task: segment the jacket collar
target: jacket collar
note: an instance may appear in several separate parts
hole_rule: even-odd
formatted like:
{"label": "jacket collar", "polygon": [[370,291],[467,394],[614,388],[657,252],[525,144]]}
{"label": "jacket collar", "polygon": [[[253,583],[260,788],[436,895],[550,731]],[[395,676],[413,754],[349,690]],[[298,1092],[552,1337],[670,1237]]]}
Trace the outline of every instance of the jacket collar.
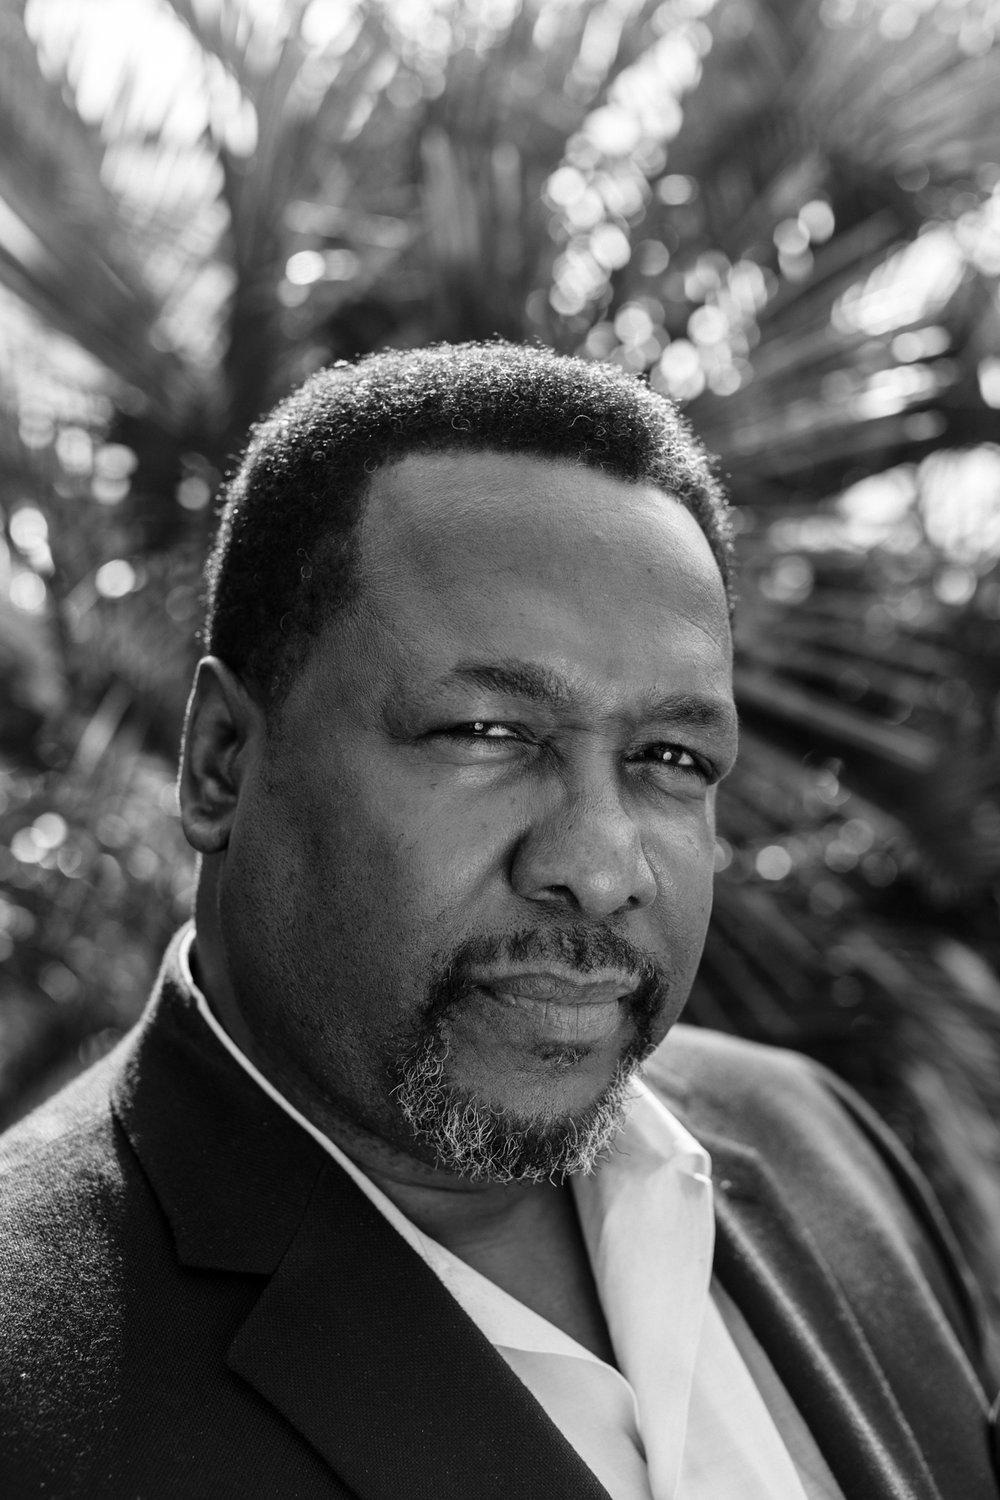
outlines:
{"label": "jacket collar", "polygon": [[[299,1428],[356,1494],[370,1500],[470,1500],[550,1499],[566,1493],[585,1500],[608,1500],[606,1492],[498,1354],[459,1307],[430,1268],[405,1244],[352,1182],[332,1162],[324,1170],[288,1252],[229,1349],[228,1363]],[[296,1350],[294,1365],[284,1355]]]}
{"label": "jacket collar", "polygon": [[112,1089],[112,1105],[168,1217],[180,1262],[190,1267],[268,1274],[275,1270],[296,1230],[327,1157],[318,1144],[269,1099],[207,1031],[177,960],[184,929],[169,946],[149,1004],[131,1038],[126,1058]]}
{"label": "jacket collar", "polygon": [[845,1496],[864,1495],[867,1500],[895,1500],[903,1493],[911,1500],[939,1500],[939,1494],[915,1436],[858,1321],[814,1242],[790,1213],[774,1181],[755,1152],[725,1138],[703,1133],[701,1139],[710,1152],[717,1175],[715,1273],[740,1309],[813,1434]]}
{"label": "jacket collar", "polygon": [[[865,1500],[939,1500],[944,1493],[982,1500],[995,1496],[985,1402],[961,1350],[922,1286],[902,1273],[899,1244],[892,1245],[893,1259],[880,1264],[887,1226],[870,1226],[879,1243],[862,1247],[844,1227],[838,1232],[840,1277],[831,1268],[826,1237],[832,1220],[815,1211],[830,1185],[808,1184],[813,1209],[793,1211],[791,1194],[776,1173],[775,1162],[794,1160],[794,1150],[783,1153],[769,1127],[752,1126],[731,1096],[735,1075],[697,1069],[697,1048],[683,1042],[686,1062],[676,1065],[672,1045],[655,1059],[648,1079],[711,1155],[716,1221],[714,1271],[747,1322],[800,1411],[845,1496],[865,1495]],[[879,1280],[888,1274],[897,1315],[888,1329],[871,1311],[884,1295]],[[839,1168],[861,1174],[860,1158],[840,1157]],[[794,1132],[792,1109],[785,1105],[779,1130]],[[740,1140],[730,1135],[734,1118],[740,1118]],[[831,1137],[824,1148],[834,1160],[838,1148]],[[850,1302],[843,1292],[841,1276],[854,1288]],[[733,1061],[736,1069],[748,1066],[745,1057]],[[748,1141],[764,1146],[766,1160]]]}
{"label": "jacket collar", "polygon": [[226,1363],[290,1421],[361,1500],[469,1500],[550,1500],[553,1494],[572,1494],[580,1500],[609,1500],[607,1493],[524,1387],[434,1275],[321,1147],[271,1100],[207,1032],[178,964],[179,935],[168,950],[151,1002],[129,1044],[112,1092],[113,1107],[169,1221],[180,1262],[191,1268],[266,1276],[261,1295],[231,1342]]}

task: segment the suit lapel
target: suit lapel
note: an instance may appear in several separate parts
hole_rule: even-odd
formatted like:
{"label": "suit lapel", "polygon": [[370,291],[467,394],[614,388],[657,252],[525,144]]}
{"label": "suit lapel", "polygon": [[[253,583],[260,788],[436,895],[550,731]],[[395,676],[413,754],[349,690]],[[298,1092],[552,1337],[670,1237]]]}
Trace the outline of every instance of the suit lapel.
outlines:
{"label": "suit lapel", "polygon": [[793,1218],[754,1151],[702,1131],[699,1137],[711,1153],[717,1187],[715,1273],[741,1311],[801,1413],[846,1496],[864,1495],[867,1500],[939,1500],[939,1493],[914,1437],[859,1323],[807,1232]]}
{"label": "suit lapel", "polygon": [[187,1267],[268,1277],[263,1293],[233,1339],[226,1361],[294,1426],[361,1500],[511,1500],[546,1500],[571,1493],[575,1500],[609,1500],[606,1491],[436,1277],[317,1143],[269,1099],[209,1034],[181,980],[174,947],[168,952],[153,1003],[124,1045],[112,1096],[113,1107],[169,1220],[179,1261]]}
{"label": "suit lapel", "polygon": [[354,1184],[332,1163],[323,1174],[290,1249],[229,1350],[228,1363],[297,1427],[362,1500],[466,1500],[474,1494],[478,1500],[547,1500],[567,1493],[584,1500],[607,1500],[606,1492],[428,1267],[387,1224]]}

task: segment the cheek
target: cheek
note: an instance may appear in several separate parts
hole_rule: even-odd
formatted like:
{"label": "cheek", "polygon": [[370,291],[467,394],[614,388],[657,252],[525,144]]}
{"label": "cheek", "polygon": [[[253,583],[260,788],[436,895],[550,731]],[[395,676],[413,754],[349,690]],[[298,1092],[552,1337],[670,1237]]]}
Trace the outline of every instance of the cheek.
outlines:
{"label": "cheek", "polygon": [[513,819],[508,799],[494,798],[484,807],[482,798],[470,798],[454,788],[408,786],[397,798],[383,797],[376,806],[367,808],[366,833],[370,858],[404,898],[431,911],[473,902],[507,861]]}
{"label": "cheek", "polygon": [[714,864],[715,836],[715,800],[713,787],[703,801],[677,805],[661,822],[649,824],[641,839],[649,860],[668,882],[699,880],[705,876],[711,881]]}
{"label": "cheek", "polygon": [[243,983],[257,990],[280,985],[297,994],[322,990],[330,985],[332,974],[359,935],[352,908],[370,901],[373,884],[372,861],[353,848],[357,830],[346,826],[333,799],[319,797],[304,787],[297,798],[272,785],[242,805],[226,855],[220,913],[234,962],[241,963]]}
{"label": "cheek", "polygon": [[657,879],[657,921],[673,953],[679,956],[694,953],[694,963],[698,959],[711,912],[713,899],[715,850],[714,817],[703,818],[673,828],[669,839],[663,840],[654,854],[647,854]]}
{"label": "cheek", "polygon": [[272,890],[271,922],[283,928],[292,942],[308,945],[325,972],[335,965],[356,976],[364,967],[398,983],[401,971],[415,981],[432,963],[436,950],[452,946],[456,929],[474,921],[474,911],[497,863],[497,836],[489,818],[469,816],[453,796],[421,796],[416,788],[395,789],[385,778],[374,797],[370,788],[299,800],[284,809],[275,798],[262,827],[247,842],[245,863],[259,872],[261,888],[254,903],[259,913],[265,885]]}

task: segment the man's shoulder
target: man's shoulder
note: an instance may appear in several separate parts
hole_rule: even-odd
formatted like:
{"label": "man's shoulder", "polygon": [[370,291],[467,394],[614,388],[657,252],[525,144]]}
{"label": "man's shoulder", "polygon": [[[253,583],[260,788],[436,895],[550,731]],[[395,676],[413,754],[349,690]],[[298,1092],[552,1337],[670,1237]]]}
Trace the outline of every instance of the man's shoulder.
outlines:
{"label": "man's shoulder", "polygon": [[121,1203],[132,1164],[114,1120],[110,1102],[110,1086],[116,1071],[117,1058],[110,1055],[0,1135],[0,1289],[0,1301],[20,1282],[22,1293],[33,1276],[51,1275],[57,1262],[78,1259],[97,1222],[107,1228]]}
{"label": "man's shoulder", "polygon": [[797,1052],[767,1044],[757,1043],[703,1028],[678,1023],[647,1063],[644,1076],[653,1088],[720,1130],[735,1128],[742,1121],[765,1128],[769,1120],[786,1123],[789,1111],[830,1098],[831,1079],[826,1070]]}
{"label": "man's shoulder", "polygon": [[653,1061],[709,1077],[725,1077],[728,1082],[734,1069],[739,1075],[748,1072],[753,1075],[785,1074],[807,1076],[812,1066],[802,1054],[769,1044],[755,1042],[730,1034],[680,1022],[672,1028],[667,1038],[653,1055]]}
{"label": "man's shoulder", "polygon": [[860,1234],[877,1218],[894,1234],[922,1248],[930,1237],[937,1252],[954,1248],[925,1182],[894,1134],[850,1087],[819,1064],[795,1052],[690,1027],[677,1027],[650,1061],[645,1079],[714,1155],[739,1171],[740,1160],[757,1163],[753,1171],[765,1173],[803,1223],[815,1223],[825,1237],[830,1223],[853,1223]]}
{"label": "man's shoulder", "polygon": [[163,1029],[155,1014],[157,997],[173,973],[177,940],[168,949],[151,1001],[137,1024],[105,1055],[0,1135],[0,1225],[32,1205],[39,1210],[92,1196],[95,1191],[107,1191],[137,1169],[116,1117],[121,1089],[132,1071],[142,1037]]}
{"label": "man's shoulder", "polygon": [[89,1159],[102,1156],[106,1150],[111,1119],[110,1086],[117,1069],[116,1050],[82,1073],[0,1135],[0,1181],[3,1185],[0,1209],[10,1193],[16,1193],[21,1185],[37,1179],[48,1181],[53,1174],[73,1173]]}
{"label": "man's shoulder", "polygon": [[[97,1350],[110,1334],[121,1299],[117,1285],[121,1262],[122,1227],[133,1208],[136,1168],[112,1115],[108,1090],[116,1063],[108,1057],[0,1136],[0,1406],[13,1411],[19,1398],[16,1378],[37,1393],[79,1366],[83,1349]],[[99,1386],[95,1353],[92,1374]]]}
{"label": "man's shoulder", "polygon": [[35,1317],[47,1324],[49,1311],[58,1308],[57,1285],[63,1297],[75,1288],[71,1303],[79,1312],[84,1288],[97,1305],[126,1244],[134,1237],[137,1220],[145,1223],[156,1212],[145,1176],[112,1107],[112,1094],[129,1056],[130,1037],[119,1046],[0,1136],[0,1324],[5,1329]]}
{"label": "man's shoulder", "polygon": [[813,1191],[819,1175],[829,1183],[838,1174],[859,1187],[864,1178],[881,1188],[891,1181],[911,1205],[915,1193],[923,1216],[927,1189],[897,1139],[855,1091],[822,1065],[794,1051],[679,1024],[646,1065],[646,1082],[674,1109],[696,1136],[718,1137],[756,1152],[770,1169],[781,1175],[792,1193]]}
{"label": "man's shoulder", "polygon": [[750,1163],[744,1183],[760,1182],[762,1173],[803,1230],[811,1234],[845,1284],[855,1285],[866,1276],[877,1286],[886,1266],[917,1262],[966,1346],[978,1358],[980,1312],[978,1301],[954,1239],[924,1178],[896,1137],[854,1090],[818,1063],[794,1052],[687,1026],[677,1026],[647,1065],[646,1081],[709,1150],[722,1175],[740,1183],[742,1163]]}

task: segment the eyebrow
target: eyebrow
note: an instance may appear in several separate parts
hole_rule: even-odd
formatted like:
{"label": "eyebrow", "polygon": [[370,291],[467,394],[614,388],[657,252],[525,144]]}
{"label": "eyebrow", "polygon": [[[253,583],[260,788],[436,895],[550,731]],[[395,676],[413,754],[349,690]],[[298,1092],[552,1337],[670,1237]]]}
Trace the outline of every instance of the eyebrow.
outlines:
{"label": "eyebrow", "polygon": [[564,678],[553,670],[534,663],[519,661],[505,661],[496,663],[462,662],[441,680],[442,685],[455,682],[481,688],[489,692],[518,697],[560,708],[569,707],[574,699],[571,688]]}
{"label": "eyebrow", "polygon": [[[477,687],[489,692],[521,698],[563,710],[571,707],[579,700],[570,683],[559,673],[535,663],[513,660],[493,663],[461,662],[436,684],[442,688],[455,683]],[[734,707],[724,700],[686,692],[651,694],[640,705],[640,718],[666,720],[717,733],[734,734],[737,729],[737,718]]]}

